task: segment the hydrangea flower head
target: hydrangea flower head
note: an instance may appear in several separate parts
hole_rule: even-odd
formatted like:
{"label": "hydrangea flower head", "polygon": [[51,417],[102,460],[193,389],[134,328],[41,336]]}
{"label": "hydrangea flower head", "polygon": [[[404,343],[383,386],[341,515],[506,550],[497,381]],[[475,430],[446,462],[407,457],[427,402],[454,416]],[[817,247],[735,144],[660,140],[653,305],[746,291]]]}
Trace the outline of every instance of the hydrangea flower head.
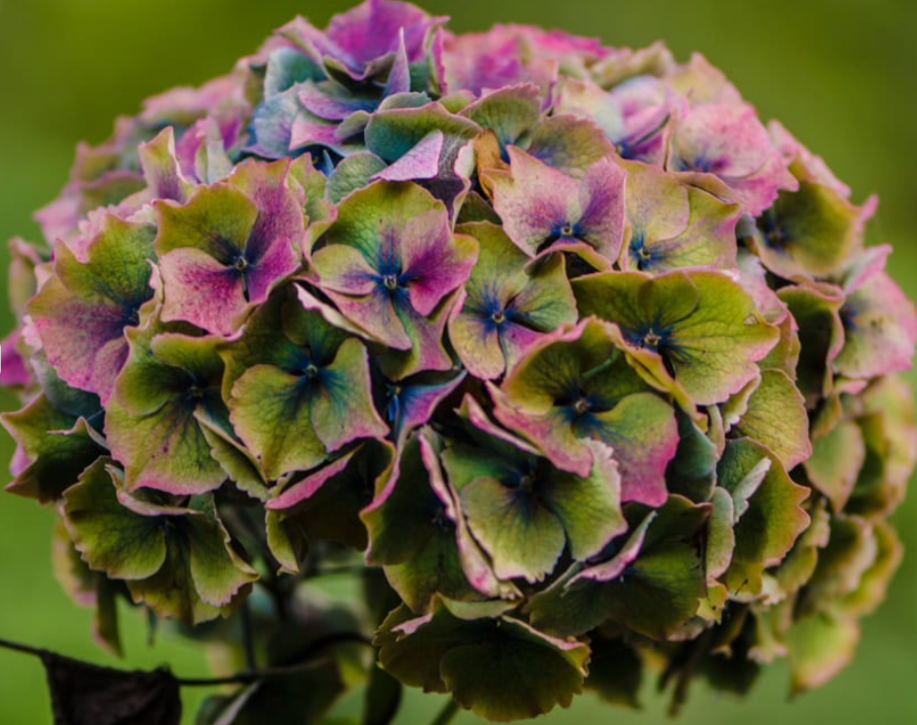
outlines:
{"label": "hydrangea flower head", "polygon": [[[863,241],[876,200],[857,204],[824,162],[775,122],[767,124],[729,81],[699,55],[681,64],[660,44],[636,51],[525,25],[502,25],[482,33],[454,34],[443,19],[404,2],[369,0],[318,28],[296,17],[220,79],[153,97],[99,146],[80,145],[70,178],[57,199],[36,214],[46,239],[11,242],[10,295],[18,325],[3,341],[1,383],[21,396],[23,409],[1,416],[17,447],[9,492],[55,506],[61,520],[55,546],[65,584],[78,602],[96,607],[101,641],[117,650],[116,598],[191,628],[221,618],[245,623],[265,664],[303,667],[209,701],[199,722],[318,722],[347,687],[366,683],[369,713],[403,684],[445,694],[483,718],[508,722],[543,714],[590,688],[611,702],[635,703],[642,672],[659,668],[680,706],[692,677],[743,693],[763,665],[788,656],[794,693],[821,686],[852,659],[861,617],[878,607],[901,554],[889,517],[902,500],[917,454],[913,395],[898,374],[910,369],[917,335],[915,308],[884,268],[892,248]],[[335,568],[356,572],[366,601],[348,609],[319,597],[313,581]],[[332,646],[314,668],[311,648],[343,628],[373,639],[372,659]],[[241,648],[234,628],[195,629],[228,652]]]}

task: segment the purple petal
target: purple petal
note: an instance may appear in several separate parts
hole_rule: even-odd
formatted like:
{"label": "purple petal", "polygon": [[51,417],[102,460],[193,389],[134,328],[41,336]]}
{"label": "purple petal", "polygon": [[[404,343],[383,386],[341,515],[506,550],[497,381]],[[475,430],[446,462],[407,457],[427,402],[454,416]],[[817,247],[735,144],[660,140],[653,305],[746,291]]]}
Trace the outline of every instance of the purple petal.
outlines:
{"label": "purple petal", "polygon": [[439,172],[440,159],[443,148],[444,136],[440,130],[434,130],[426,136],[406,154],[385,169],[372,176],[370,180],[381,179],[392,181],[409,181],[435,178]]}
{"label": "purple petal", "polygon": [[204,252],[193,248],[182,248],[167,253],[159,261],[164,284],[165,298],[161,316],[164,321],[174,321],[179,320],[189,322],[211,333],[228,336],[237,331],[241,323],[241,318],[248,306],[244,293],[243,276],[234,268],[224,266]]}
{"label": "purple petal", "polygon": [[594,164],[587,172],[583,180],[580,192],[581,202],[584,208],[580,222],[586,240],[611,261],[616,260],[623,240],[624,226],[624,188],[626,171],[609,157]]}
{"label": "purple petal", "polygon": [[265,254],[257,262],[252,264],[245,272],[246,288],[248,300],[251,304],[260,304],[266,300],[271,290],[279,283],[296,271],[300,266],[300,257],[287,239],[280,237],[270,246]]}
{"label": "purple petal", "polygon": [[180,203],[186,201],[190,191],[190,185],[180,169],[177,157],[173,130],[171,126],[166,128],[150,141],[139,145],[138,154],[147,184],[152,194],[156,198],[172,200]]}
{"label": "purple petal", "polygon": [[352,320],[358,320],[361,326],[376,339],[386,345],[397,350],[409,350],[412,346],[412,342],[396,312],[390,296],[381,292],[376,292],[360,297],[353,297],[325,289],[326,294],[335,304],[344,316]]}
{"label": "purple petal", "polygon": [[404,437],[413,430],[426,424],[432,417],[435,411],[442,401],[449,397],[464,380],[467,374],[463,372],[448,382],[428,385],[411,385],[403,384],[398,386],[399,390],[396,396],[397,402],[397,411],[393,424],[393,428],[396,439],[400,443]]}
{"label": "purple petal", "polygon": [[336,122],[340,122],[356,111],[373,111],[378,105],[378,101],[372,98],[357,96],[344,89],[337,89],[335,81],[326,81],[320,84],[310,81],[306,81],[299,92],[299,99],[303,106],[311,113],[321,119]]}
{"label": "purple petal", "polygon": [[448,217],[445,211],[431,211],[409,220],[403,229],[400,241],[401,254],[405,277],[408,281],[408,290],[413,308],[424,317],[429,316],[443,298],[466,281],[476,260],[478,247],[476,240],[468,236],[451,234]]}
{"label": "purple petal", "polygon": [[31,376],[17,348],[22,335],[18,329],[12,331],[0,344],[0,387],[28,386],[31,381]]}
{"label": "purple petal", "polygon": [[325,31],[326,37],[357,63],[361,65],[397,50],[400,36],[403,31],[407,56],[411,62],[419,61],[423,54],[423,44],[427,31],[445,18],[433,18],[417,7],[408,3],[385,0],[368,0],[359,6],[332,18]]}

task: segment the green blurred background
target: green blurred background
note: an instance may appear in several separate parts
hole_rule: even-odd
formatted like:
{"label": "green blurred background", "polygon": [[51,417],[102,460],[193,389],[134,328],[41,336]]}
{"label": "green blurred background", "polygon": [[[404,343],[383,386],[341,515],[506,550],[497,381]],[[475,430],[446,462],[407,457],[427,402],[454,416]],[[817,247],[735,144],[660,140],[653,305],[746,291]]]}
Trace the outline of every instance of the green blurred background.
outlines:
{"label": "green blurred background", "polygon": [[[870,232],[871,239],[895,244],[890,273],[917,298],[917,195],[911,176],[917,166],[917,4],[893,0],[640,0],[612,3],[600,0],[426,0],[428,11],[452,15],[454,30],[482,29],[499,20],[534,23],[602,37],[607,44],[639,46],[664,38],[681,60],[697,49],[725,71],[765,118],[777,117],[852,186],[858,201],[875,190],[884,202]],[[65,180],[76,141],[99,142],[108,135],[115,114],[136,112],[142,99],[176,84],[198,84],[229,69],[237,57],[252,51],[271,30],[299,13],[320,24],[349,5],[341,0],[0,0],[0,238],[38,235],[30,213],[53,197]],[[788,704],[786,667],[774,666],[744,704],[697,687],[681,720],[683,724],[756,723],[917,723],[917,555],[907,557],[881,612],[866,621],[857,661],[823,689]],[[54,515],[25,500],[0,494],[0,635],[101,663],[116,664],[89,639],[90,614],[73,606],[53,580],[50,565],[50,536]],[[52,721],[39,662],[0,651],[0,725],[46,725]],[[162,635],[153,649],[146,646],[144,622],[131,614],[124,618],[128,667],[151,667],[167,661],[182,675],[202,674],[207,667],[200,648]],[[647,682],[643,713],[608,709],[590,696],[579,697],[571,710],[552,713],[545,723],[663,723],[664,706]],[[431,720],[441,701],[412,692],[397,723],[414,725]],[[895,517],[910,551],[917,552],[917,493]],[[2,433],[0,456],[5,465],[13,449]],[[186,699],[188,724],[201,692]],[[4,334],[12,323],[3,303],[0,326]],[[9,410],[15,401],[0,393],[0,409]],[[6,270],[6,247],[0,253],[0,267]],[[475,722],[466,714],[458,722]],[[0,484],[9,479],[4,467]]]}

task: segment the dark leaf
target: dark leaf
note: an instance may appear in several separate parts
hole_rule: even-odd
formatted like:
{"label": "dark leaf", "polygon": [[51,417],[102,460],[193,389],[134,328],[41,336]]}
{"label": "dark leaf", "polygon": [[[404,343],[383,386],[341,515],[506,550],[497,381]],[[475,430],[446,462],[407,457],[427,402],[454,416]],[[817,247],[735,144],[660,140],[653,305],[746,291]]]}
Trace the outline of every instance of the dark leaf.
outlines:
{"label": "dark leaf", "polygon": [[45,652],[42,656],[51,693],[54,725],[180,725],[182,709],[178,682],[168,670],[162,669],[151,672],[129,672],[96,666]]}

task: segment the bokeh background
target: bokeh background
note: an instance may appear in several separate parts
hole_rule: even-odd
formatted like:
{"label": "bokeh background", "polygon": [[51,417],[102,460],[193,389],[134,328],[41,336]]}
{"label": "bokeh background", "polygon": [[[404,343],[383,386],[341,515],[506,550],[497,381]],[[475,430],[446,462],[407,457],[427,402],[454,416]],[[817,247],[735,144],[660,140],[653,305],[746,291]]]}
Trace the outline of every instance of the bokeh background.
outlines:
{"label": "bokeh background", "polygon": [[[894,0],[621,0],[425,0],[428,11],[453,15],[453,30],[482,29],[499,20],[534,23],[602,37],[607,44],[639,46],[664,38],[682,61],[697,49],[725,71],[765,118],[776,117],[813,150],[825,157],[839,176],[853,187],[857,201],[875,190],[883,202],[869,238],[895,244],[890,272],[913,297],[917,297],[917,74],[917,4]],[[108,135],[115,114],[137,112],[141,99],[177,84],[197,84],[230,68],[237,57],[253,51],[267,33],[299,12],[319,24],[351,3],[339,0],[0,0],[0,240],[16,235],[38,237],[30,213],[53,197],[65,180],[77,141],[97,143]],[[917,487],[895,519],[910,551],[881,611],[866,621],[857,661],[822,690],[788,702],[786,666],[773,667],[744,704],[697,687],[680,721],[685,725],[731,723],[789,725],[829,721],[836,725],[870,722],[917,724]],[[22,499],[0,494],[0,635],[101,663],[118,664],[95,647],[89,635],[90,614],[73,606],[54,582],[50,566],[50,537],[54,514]],[[48,725],[52,720],[39,662],[0,650],[0,725]],[[201,649],[163,634],[149,649],[144,621],[125,613],[126,667],[151,667],[167,661],[182,676],[203,673],[207,667]],[[557,711],[542,720],[550,725],[607,723],[651,725],[665,721],[664,706],[647,682],[642,713],[609,709],[590,696],[580,697],[570,711]],[[415,725],[431,720],[441,700],[411,692],[397,721],[401,725]],[[5,464],[13,450],[8,437],[0,430],[0,484],[8,481]],[[0,291],[5,292],[6,246],[0,252]],[[186,698],[188,724],[203,691]],[[0,333],[12,325],[3,294]],[[10,410],[16,401],[0,393],[0,409]],[[457,722],[475,722],[465,714]]]}

